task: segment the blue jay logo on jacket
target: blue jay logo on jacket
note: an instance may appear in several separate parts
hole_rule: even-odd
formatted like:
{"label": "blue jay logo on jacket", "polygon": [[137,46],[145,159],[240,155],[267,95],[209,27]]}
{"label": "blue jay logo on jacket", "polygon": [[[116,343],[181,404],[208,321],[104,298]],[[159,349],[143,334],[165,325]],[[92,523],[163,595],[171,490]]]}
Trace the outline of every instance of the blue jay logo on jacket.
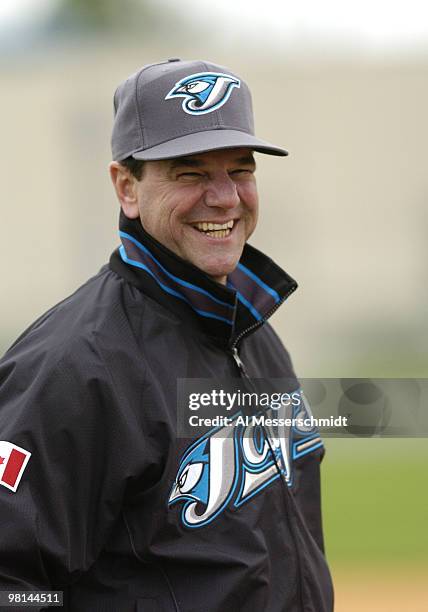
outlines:
{"label": "blue jay logo on jacket", "polygon": [[[236,425],[219,428],[215,428],[191,444],[181,459],[176,478],[169,496],[168,505],[183,503],[180,517],[183,524],[190,528],[199,528],[215,520],[229,504],[236,508],[248,502],[256,495],[282,476],[291,488],[293,481],[293,462],[300,457],[324,445],[315,428],[300,429],[283,425],[272,427],[251,424],[247,426],[238,424],[243,413],[239,412],[232,417]],[[273,419],[284,420],[292,418],[304,419],[312,414],[302,392],[299,406],[283,406],[278,410],[268,409],[264,415]]]}
{"label": "blue jay logo on jacket", "polygon": [[240,88],[240,80],[230,75],[221,73],[205,72],[207,73],[196,73],[186,77],[177,82],[164,99],[166,100],[178,97],[184,97],[182,107],[185,112],[194,115],[198,115],[212,112],[224,105],[229,98],[234,88]]}

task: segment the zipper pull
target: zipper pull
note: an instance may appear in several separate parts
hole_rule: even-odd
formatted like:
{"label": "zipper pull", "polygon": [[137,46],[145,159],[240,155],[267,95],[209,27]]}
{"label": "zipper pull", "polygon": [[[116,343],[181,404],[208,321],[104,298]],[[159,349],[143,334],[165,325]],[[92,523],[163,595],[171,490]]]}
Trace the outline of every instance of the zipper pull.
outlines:
{"label": "zipper pull", "polygon": [[244,365],[239,355],[237,347],[236,346],[232,348],[232,354],[236,364],[243,375],[247,378],[249,378],[248,374]]}

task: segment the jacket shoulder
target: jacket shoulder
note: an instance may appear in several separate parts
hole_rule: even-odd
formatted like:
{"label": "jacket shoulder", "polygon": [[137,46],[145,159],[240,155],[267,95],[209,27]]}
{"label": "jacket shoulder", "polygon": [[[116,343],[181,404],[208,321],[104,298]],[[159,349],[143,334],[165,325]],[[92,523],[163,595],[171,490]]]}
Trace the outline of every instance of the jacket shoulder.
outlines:
{"label": "jacket shoulder", "polygon": [[18,337],[5,354],[2,361],[14,356],[26,360],[32,355],[37,355],[39,359],[43,359],[55,364],[77,350],[82,356],[91,351],[92,341],[97,332],[108,326],[120,326],[126,316],[123,294],[127,291],[127,283],[106,266],[67,297],[40,316]]}

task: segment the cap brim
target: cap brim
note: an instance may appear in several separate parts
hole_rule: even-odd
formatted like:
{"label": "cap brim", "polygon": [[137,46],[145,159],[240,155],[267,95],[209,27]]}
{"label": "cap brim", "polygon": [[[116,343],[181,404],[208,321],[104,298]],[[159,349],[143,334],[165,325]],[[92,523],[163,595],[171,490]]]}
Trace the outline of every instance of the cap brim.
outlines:
{"label": "cap brim", "polygon": [[131,154],[133,158],[141,160],[152,161],[172,158],[194,154],[203,153],[208,151],[235,148],[248,148],[266,154],[278,156],[284,156],[289,155],[287,151],[255,137],[250,134],[236,130],[216,129],[189,134],[169,141],[144,150],[137,151]]}

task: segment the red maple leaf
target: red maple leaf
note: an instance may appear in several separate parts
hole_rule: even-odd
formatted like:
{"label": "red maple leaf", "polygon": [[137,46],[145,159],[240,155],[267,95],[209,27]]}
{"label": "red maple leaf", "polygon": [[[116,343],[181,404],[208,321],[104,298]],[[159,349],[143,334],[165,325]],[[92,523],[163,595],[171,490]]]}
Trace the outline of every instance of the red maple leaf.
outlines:
{"label": "red maple leaf", "polygon": [[0,464],[2,464],[3,463],[5,458],[1,457],[0,458]]}

